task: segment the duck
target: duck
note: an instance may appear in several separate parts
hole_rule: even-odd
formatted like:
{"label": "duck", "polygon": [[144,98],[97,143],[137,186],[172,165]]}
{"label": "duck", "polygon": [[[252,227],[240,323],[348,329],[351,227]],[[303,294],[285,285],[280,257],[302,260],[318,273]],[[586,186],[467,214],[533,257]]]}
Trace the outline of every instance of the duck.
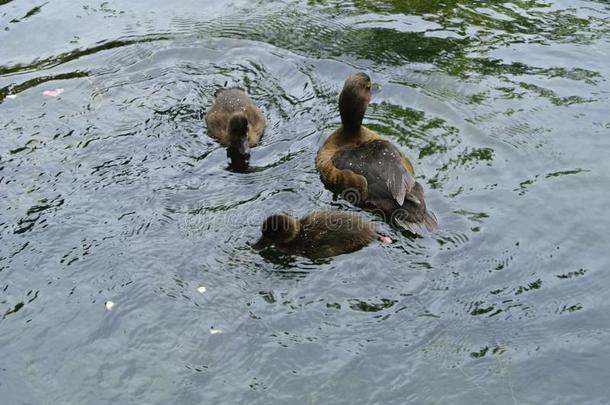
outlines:
{"label": "duck", "polygon": [[417,235],[422,235],[437,228],[438,224],[435,216],[426,206],[423,187],[416,179],[413,165],[399,148],[362,124],[364,116],[371,98],[372,81],[365,72],[356,72],[347,78],[339,97],[339,109],[342,125],[327,137],[317,153],[315,164],[325,187],[355,205],[378,212],[388,223]]}
{"label": "duck", "polygon": [[261,227],[262,236],[252,247],[256,250],[262,250],[268,247],[272,247],[285,254],[307,257],[311,259],[326,258],[356,251],[366,246],[375,239],[388,243],[392,242],[391,238],[382,234],[377,226],[362,216],[352,212],[336,210],[323,210],[309,213],[300,218],[284,212],[274,214],[265,219]]}
{"label": "duck", "polygon": [[205,118],[209,135],[227,148],[227,152],[230,158],[248,160],[250,153],[250,148],[258,144],[263,134],[266,124],[265,116],[248,95],[241,88],[222,88],[216,91],[214,102],[206,114]]}

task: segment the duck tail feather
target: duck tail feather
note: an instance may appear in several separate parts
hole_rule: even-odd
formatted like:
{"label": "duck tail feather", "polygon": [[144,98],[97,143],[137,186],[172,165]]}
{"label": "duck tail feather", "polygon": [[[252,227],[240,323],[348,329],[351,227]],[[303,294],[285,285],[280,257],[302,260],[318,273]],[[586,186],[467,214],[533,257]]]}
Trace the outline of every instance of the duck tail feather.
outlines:
{"label": "duck tail feather", "polygon": [[227,81],[226,83],[225,81],[224,86],[218,85],[214,93],[214,97],[218,97],[219,94],[228,89],[226,88],[227,84]]}
{"label": "duck tail feather", "polygon": [[409,215],[395,215],[393,219],[396,225],[404,229],[417,235],[423,236],[425,234],[434,230],[438,228],[438,223],[435,215],[430,211],[426,210],[425,216],[416,222],[409,221]]}
{"label": "duck tail feather", "polygon": [[419,236],[423,236],[425,234],[425,230],[420,224],[412,222],[409,222],[402,218],[394,218],[394,220],[395,224],[404,230],[408,231],[414,234]]}
{"label": "duck tail feather", "polygon": [[438,228],[438,222],[436,216],[432,211],[428,210],[426,210],[425,218],[424,219],[423,223],[428,231],[432,231]]}
{"label": "duck tail feather", "polygon": [[229,90],[237,90],[244,91],[245,93],[245,89],[241,87],[237,86],[235,86],[227,87],[228,82],[225,82],[224,86],[220,86],[219,84],[215,91],[214,96],[215,97],[216,97],[223,92]]}

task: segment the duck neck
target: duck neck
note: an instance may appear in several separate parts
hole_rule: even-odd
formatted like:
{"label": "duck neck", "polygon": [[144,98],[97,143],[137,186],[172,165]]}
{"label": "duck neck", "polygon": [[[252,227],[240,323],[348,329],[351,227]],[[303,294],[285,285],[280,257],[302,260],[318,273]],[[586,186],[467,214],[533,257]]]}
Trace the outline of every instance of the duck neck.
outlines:
{"label": "duck neck", "polygon": [[341,94],[339,100],[339,107],[342,125],[344,130],[347,134],[355,134],[359,133],[367,106],[367,100],[361,100],[354,94],[345,90]]}

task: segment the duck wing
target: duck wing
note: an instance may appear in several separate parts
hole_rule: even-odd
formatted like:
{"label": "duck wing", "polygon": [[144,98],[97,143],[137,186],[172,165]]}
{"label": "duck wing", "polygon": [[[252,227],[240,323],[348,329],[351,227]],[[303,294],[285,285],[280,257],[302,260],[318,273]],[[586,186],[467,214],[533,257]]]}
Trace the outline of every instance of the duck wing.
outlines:
{"label": "duck wing", "polygon": [[401,151],[391,143],[382,139],[377,139],[353,148],[341,150],[334,154],[332,160],[335,167],[341,170],[347,169],[366,178],[368,185],[368,197],[371,201],[389,199],[395,200],[398,205],[402,206],[406,199],[416,204],[421,204],[416,195],[411,192],[416,182],[414,177],[406,168]]}

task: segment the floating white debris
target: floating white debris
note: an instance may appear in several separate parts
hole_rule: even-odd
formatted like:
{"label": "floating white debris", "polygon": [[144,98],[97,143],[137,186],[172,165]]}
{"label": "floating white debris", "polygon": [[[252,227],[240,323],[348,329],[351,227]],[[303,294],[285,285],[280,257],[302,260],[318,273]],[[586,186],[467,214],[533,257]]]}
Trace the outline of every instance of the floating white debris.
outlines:
{"label": "floating white debris", "polygon": [[199,292],[201,294],[205,293],[207,289],[205,288],[207,287],[201,286],[197,288],[197,292]]}
{"label": "floating white debris", "polygon": [[213,335],[222,333],[222,330],[218,329],[216,329],[212,328],[211,330],[210,328],[210,333]]}
{"label": "floating white debris", "polygon": [[11,95],[7,95],[6,98],[9,99],[13,99],[17,98],[17,95],[13,94],[9,94]]}
{"label": "floating white debris", "polygon": [[43,92],[43,96],[56,97],[60,95],[63,94],[64,90],[63,88],[56,88],[58,89],[51,90],[47,90]]}
{"label": "floating white debris", "polygon": [[106,309],[110,311],[115,305],[115,303],[111,301],[108,301],[105,303]]}

